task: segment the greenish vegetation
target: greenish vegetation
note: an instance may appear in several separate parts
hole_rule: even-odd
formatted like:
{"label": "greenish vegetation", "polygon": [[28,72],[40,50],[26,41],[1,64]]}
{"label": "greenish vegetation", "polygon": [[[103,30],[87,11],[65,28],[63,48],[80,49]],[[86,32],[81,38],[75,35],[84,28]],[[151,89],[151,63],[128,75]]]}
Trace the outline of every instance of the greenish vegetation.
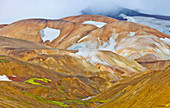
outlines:
{"label": "greenish vegetation", "polygon": [[72,100],[65,100],[65,102],[74,103],[78,105],[91,105],[92,103],[88,101],[83,101],[79,99],[76,99]]}
{"label": "greenish vegetation", "polygon": [[[105,100],[97,99],[86,100],[86,101],[79,99],[68,100],[64,100],[59,102],[59,101],[48,100],[38,96],[36,96],[25,92],[23,93],[29,96],[33,97],[40,101],[44,103],[51,104],[56,104],[63,107],[70,107],[69,103],[70,104],[74,104],[82,106],[81,105],[89,106],[96,103],[104,103],[108,101],[109,101],[109,99]],[[30,83],[36,85],[43,85],[41,84],[33,81],[35,80],[39,80],[45,82],[49,82],[47,81],[53,82],[49,79],[45,78],[32,78],[24,82]],[[62,86],[58,86],[58,91],[62,92],[63,93],[67,93],[64,91],[60,89],[64,87]]]}
{"label": "greenish vegetation", "polygon": [[73,103],[79,105],[84,105],[88,106],[95,103],[104,103],[110,100],[110,99],[103,100],[99,99],[95,99],[89,100],[84,101],[79,99],[75,99],[73,100],[65,100],[65,102]]}
{"label": "greenish vegetation", "polygon": [[82,99],[82,98],[86,98],[83,96],[79,95],[78,97]]}
{"label": "greenish vegetation", "polygon": [[10,100],[14,100],[19,101],[16,99],[11,97],[7,97],[9,101]]}
{"label": "greenish vegetation", "polygon": [[34,98],[35,98],[40,101],[44,103],[51,104],[56,104],[63,107],[70,107],[70,106],[61,102],[49,100],[45,99],[41,97],[30,94],[26,92],[22,92],[25,94]]}
{"label": "greenish vegetation", "polygon": [[40,83],[34,81],[36,80],[42,81],[46,83],[48,82],[52,82],[52,80],[45,78],[33,78],[29,79],[25,81],[23,81],[34,85],[43,85]]}
{"label": "greenish vegetation", "polygon": [[99,99],[95,99],[95,98],[91,100],[90,101],[90,102],[97,103],[104,103],[110,100],[110,99],[103,100]]}
{"label": "greenish vegetation", "polygon": [[65,107],[70,107],[70,106],[61,102],[53,101],[46,100],[50,103],[51,103],[59,105]]}
{"label": "greenish vegetation", "polygon": [[19,63],[25,66],[28,64],[22,61],[19,61]]}
{"label": "greenish vegetation", "polygon": [[0,55],[0,57],[8,57],[4,55]]}
{"label": "greenish vegetation", "polygon": [[64,87],[62,86],[58,86],[58,91],[62,92],[63,93],[67,93],[64,91],[60,89]]}
{"label": "greenish vegetation", "polygon": [[0,59],[0,63],[9,63],[11,61],[4,59]]}
{"label": "greenish vegetation", "polygon": [[72,100],[66,100],[64,101],[69,103],[67,104],[73,103],[77,105],[82,105],[89,106],[96,103],[104,103],[110,100],[110,99],[105,100],[97,99],[88,100],[84,101],[79,99],[76,99]]}

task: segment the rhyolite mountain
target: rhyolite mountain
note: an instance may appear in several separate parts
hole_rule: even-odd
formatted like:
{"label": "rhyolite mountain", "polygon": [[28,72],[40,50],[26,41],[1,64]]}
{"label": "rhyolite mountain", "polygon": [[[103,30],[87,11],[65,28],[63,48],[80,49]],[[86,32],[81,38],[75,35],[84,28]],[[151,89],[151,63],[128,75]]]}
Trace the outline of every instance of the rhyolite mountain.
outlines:
{"label": "rhyolite mountain", "polygon": [[51,108],[62,107],[71,107],[75,108],[80,107],[102,107],[109,108],[116,107],[120,108],[133,107],[169,107],[170,87],[169,71],[170,63],[170,36],[150,27],[133,22],[126,21],[122,21],[113,18],[100,15],[78,15],[55,20],[43,19],[25,19],[6,25],[1,25],[0,32],[0,106],[5,107],[43,107]]}

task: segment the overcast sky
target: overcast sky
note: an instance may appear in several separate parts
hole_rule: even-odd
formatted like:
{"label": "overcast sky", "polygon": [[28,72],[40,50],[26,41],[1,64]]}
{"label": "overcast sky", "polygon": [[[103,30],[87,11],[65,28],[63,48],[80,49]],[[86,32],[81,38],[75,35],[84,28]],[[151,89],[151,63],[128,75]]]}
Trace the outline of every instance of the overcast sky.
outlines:
{"label": "overcast sky", "polygon": [[18,20],[29,18],[44,18],[55,19],[73,15],[78,15],[82,9],[86,8],[89,6],[98,6],[99,8],[103,8],[103,10],[107,8],[107,9],[111,8],[115,5],[120,5],[118,6],[126,7],[132,9],[136,9],[145,12],[154,14],[165,15],[169,15],[170,17],[170,0],[0,0],[0,24],[7,23],[11,23]]}

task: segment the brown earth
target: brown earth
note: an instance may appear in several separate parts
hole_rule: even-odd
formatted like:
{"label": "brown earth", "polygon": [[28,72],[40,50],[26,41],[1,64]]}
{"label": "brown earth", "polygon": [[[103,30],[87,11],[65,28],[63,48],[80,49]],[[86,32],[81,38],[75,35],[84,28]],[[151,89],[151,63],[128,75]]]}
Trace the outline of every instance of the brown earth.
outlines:
{"label": "brown earth", "polygon": [[[169,83],[170,81],[169,76],[170,70],[170,66],[167,67],[159,71],[151,71],[143,73],[138,75],[134,75],[134,76],[123,80],[119,82],[117,82],[110,88],[106,91],[90,99],[91,100],[96,100],[95,103],[100,105],[96,107],[103,108],[113,108],[114,105],[114,108],[125,108],[129,107],[134,108],[139,107],[137,108],[150,107],[169,107],[170,91]],[[98,100],[105,100],[104,104]]]}
{"label": "brown earth", "polygon": [[9,24],[0,24],[0,29],[1,29]]}
{"label": "brown earth", "polygon": [[85,21],[93,21],[102,22],[109,23],[113,22],[118,21],[117,19],[113,19],[113,18],[100,15],[80,15],[76,16],[72,16],[64,18],[61,19],[64,20],[78,23],[83,23]]}

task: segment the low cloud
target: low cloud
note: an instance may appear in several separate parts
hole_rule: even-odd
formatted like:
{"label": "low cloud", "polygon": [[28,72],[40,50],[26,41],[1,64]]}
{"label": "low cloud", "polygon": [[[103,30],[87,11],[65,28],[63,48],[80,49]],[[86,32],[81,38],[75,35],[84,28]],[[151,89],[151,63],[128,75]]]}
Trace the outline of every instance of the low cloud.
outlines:
{"label": "low cloud", "polygon": [[77,15],[83,9],[88,7],[89,6],[97,6],[97,8],[103,9],[103,10],[112,8],[116,5],[129,8],[138,10],[149,13],[163,15],[169,15],[170,17],[170,11],[169,13],[170,7],[168,6],[170,3],[170,1],[168,0],[0,0],[0,23],[11,23],[18,20],[29,18],[44,18],[55,19],[73,15]]}

